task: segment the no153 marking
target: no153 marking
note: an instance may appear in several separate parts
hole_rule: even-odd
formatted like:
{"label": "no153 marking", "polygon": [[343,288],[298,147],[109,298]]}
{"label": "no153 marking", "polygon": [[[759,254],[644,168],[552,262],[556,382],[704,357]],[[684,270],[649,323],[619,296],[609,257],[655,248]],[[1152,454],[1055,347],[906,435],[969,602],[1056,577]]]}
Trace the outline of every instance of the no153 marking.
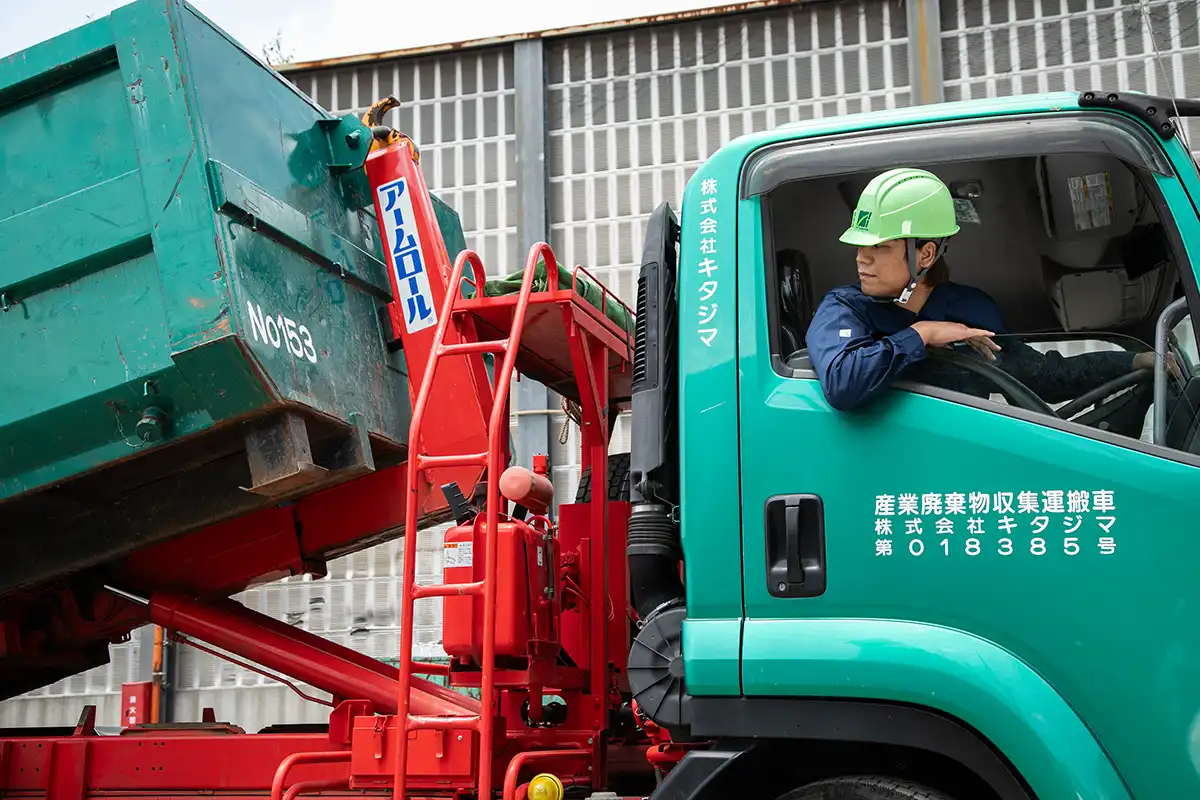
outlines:
{"label": "no153 marking", "polygon": [[296,358],[305,358],[314,364],[318,361],[311,333],[307,327],[281,315],[269,316],[265,315],[261,307],[252,301],[247,301],[251,332],[256,341],[260,340],[278,349],[286,344],[288,352]]}

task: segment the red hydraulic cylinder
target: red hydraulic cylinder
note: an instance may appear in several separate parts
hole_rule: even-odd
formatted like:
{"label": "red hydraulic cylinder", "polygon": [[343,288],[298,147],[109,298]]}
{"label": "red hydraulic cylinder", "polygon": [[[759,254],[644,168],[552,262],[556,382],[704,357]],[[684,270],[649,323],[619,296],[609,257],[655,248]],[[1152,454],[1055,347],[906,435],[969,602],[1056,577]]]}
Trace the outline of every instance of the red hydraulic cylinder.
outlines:
{"label": "red hydraulic cylinder", "polygon": [[[150,620],[166,629],[181,633],[282,674],[299,680],[341,699],[359,699],[369,701],[377,713],[396,714],[398,670],[374,659],[253,611],[231,600],[202,603],[172,593],[157,593],[149,599]],[[478,714],[479,701],[413,676],[412,713],[433,716]]]}
{"label": "red hydraulic cylinder", "polygon": [[499,484],[499,491],[505,498],[524,507],[535,514],[542,515],[547,513],[553,500],[554,490],[552,482],[546,476],[519,466],[514,466],[507,469],[501,476]]}

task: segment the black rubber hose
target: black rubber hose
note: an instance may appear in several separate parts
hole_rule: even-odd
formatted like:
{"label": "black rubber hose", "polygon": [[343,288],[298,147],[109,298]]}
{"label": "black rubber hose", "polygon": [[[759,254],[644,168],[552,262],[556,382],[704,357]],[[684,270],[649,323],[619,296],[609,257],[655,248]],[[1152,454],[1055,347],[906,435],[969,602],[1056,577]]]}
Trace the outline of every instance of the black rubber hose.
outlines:
{"label": "black rubber hose", "polygon": [[646,620],[656,611],[669,607],[684,597],[684,588],[680,579],[678,562],[658,556],[630,556],[629,561],[629,572],[634,606],[640,620]]}
{"label": "black rubber hose", "polygon": [[685,594],[679,571],[682,554],[678,526],[671,518],[670,512],[663,506],[646,504],[635,507],[630,517],[627,550],[631,591],[635,611],[644,623],[655,613],[682,602]]}

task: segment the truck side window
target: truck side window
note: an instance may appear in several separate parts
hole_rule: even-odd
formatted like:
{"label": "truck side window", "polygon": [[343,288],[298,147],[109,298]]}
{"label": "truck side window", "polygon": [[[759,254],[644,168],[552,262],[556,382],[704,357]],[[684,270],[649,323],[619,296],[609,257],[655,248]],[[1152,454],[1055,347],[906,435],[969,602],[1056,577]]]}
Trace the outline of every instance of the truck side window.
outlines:
{"label": "truck side window", "polygon": [[[902,371],[892,388],[979,406],[995,413],[1033,413],[1037,419],[1087,435],[1162,446],[1200,457],[1200,351],[1190,315],[1173,326],[1167,436],[1153,443],[1154,328],[1163,309],[1193,285],[1192,271],[1167,208],[1153,179],[1111,155],[1061,154],[918,166],[936,173],[954,194],[960,232],[951,239],[945,257],[950,281],[984,291],[998,306],[1006,327],[995,339],[1002,352],[990,363],[966,346],[932,350],[924,361]],[[774,363],[781,374],[801,379],[818,379],[807,353],[806,334],[817,307],[833,288],[857,284],[854,249],[839,242],[861,190],[878,171],[799,180],[775,187],[766,198],[771,334]]]}

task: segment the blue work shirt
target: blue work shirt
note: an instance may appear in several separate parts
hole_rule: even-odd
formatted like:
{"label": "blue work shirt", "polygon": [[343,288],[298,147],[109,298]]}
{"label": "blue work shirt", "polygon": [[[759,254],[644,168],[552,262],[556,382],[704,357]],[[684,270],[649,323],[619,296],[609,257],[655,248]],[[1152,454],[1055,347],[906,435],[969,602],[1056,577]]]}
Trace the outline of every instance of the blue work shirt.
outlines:
{"label": "blue work shirt", "polygon": [[858,285],[843,286],[828,292],[816,311],[807,333],[807,347],[825,396],[830,405],[840,410],[854,408],[889,386],[904,369],[925,359],[927,350],[920,336],[911,326],[918,321],[950,321],[990,331],[998,336],[1008,331],[996,301],[980,289],[952,282],[943,282],[936,285],[917,314],[890,300],[876,299],[864,294]]}

